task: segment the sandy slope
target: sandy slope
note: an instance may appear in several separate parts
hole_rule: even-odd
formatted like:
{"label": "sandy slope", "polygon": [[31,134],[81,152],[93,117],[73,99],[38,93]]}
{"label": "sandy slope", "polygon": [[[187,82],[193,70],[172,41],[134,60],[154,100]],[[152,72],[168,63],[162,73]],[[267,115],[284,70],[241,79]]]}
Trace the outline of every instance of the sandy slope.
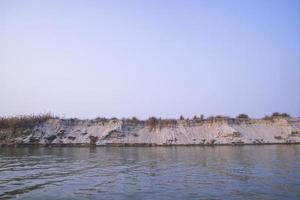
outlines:
{"label": "sandy slope", "polygon": [[135,122],[123,120],[111,120],[107,121],[63,119],[50,119],[30,129],[18,130],[22,133],[14,134],[8,134],[14,130],[0,130],[0,134],[11,135],[0,143],[46,144],[89,144],[104,145],[111,144],[120,145],[129,144],[134,145],[138,144],[142,145],[146,144],[161,145],[190,145],[195,144],[199,145],[224,144],[254,144],[277,143],[300,143],[300,118],[279,118],[271,120],[255,120],[253,119],[244,121],[234,120],[204,121],[200,122],[196,122],[192,120],[177,120],[176,124],[170,124],[162,126],[150,126],[142,121]]}

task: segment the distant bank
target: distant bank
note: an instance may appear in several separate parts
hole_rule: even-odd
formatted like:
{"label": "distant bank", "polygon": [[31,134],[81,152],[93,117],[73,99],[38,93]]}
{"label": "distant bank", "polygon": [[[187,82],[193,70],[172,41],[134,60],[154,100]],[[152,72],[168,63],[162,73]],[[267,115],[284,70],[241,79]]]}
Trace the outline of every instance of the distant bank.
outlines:
{"label": "distant bank", "polygon": [[38,145],[55,146],[72,146],[101,145],[124,146],[145,146],[168,145],[231,145],[254,144],[295,144],[300,143],[300,118],[291,117],[286,114],[275,113],[262,119],[252,119],[243,113],[236,118],[220,116],[206,118],[196,116],[192,119],[185,119],[182,117],[179,119],[160,119],[152,117],[147,120],[138,120],[137,118],[127,119],[115,119],[98,118],[89,120],[69,119],[62,119],[49,115],[0,118],[0,146]]}

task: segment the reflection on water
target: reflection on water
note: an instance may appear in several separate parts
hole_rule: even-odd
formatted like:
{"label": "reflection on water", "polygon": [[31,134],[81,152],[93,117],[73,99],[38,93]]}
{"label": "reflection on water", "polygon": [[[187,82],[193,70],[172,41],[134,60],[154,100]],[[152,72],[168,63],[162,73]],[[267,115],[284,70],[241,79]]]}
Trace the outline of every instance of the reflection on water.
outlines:
{"label": "reflection on water", "polygon": [[43,148],[39,147],[23,148],[0,148],[0,198],[33,199],[169,199],[300,199],[300,145],[271,145],[269,146],[248,146],[190,147],[109,147],[85,148]]}

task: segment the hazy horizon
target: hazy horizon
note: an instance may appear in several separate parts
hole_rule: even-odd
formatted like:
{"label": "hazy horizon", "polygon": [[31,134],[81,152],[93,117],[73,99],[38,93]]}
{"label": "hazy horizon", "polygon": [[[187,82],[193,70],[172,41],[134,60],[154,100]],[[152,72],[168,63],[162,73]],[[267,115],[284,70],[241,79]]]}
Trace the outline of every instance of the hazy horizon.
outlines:
{"label": "hazy horizon", "polygon": [[293,116],[300,116],[300,92],[299,88],[300,70],[300,2],[291,0],[257,1],[41,1],[23,1],[5,0],[0,2],[0,82],[1,86],[0,105],[0,116],[8,116],[50,112],[59,116],[84,118],[107,117],[137,117],[142,119],[154,116],[165,118],[177,118],[181,115],[187,117],[200,116],[223,115],[233,117],[241,113],[257,118],[277,112],[285,112]]}

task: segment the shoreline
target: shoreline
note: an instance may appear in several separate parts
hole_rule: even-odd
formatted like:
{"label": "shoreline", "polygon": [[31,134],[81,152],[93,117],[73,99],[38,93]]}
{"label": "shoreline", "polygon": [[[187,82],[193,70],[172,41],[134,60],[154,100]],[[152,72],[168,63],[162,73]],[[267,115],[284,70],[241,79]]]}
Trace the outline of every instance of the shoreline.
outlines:
{"label": "shoreline", "polygon": [[291,143],[257,143],[237,144],[137,144],[123,143],[110,144],[92,145],[83,143],[77,144],[72,143],[66,144],[15,144],[0,144],[0,149],[3,148],[9,147],[13,148],[26,147],[46,147],[50,148],[55,147],[88,147],[92,148],[99,147],[208,147],[229,146],[262,146],[267,145],[265,146],[274,145],[300,145],[300,142],[295,142]]}
{"label": "shoreline", "polygon": [[295,118],[283,116],[273,116],[272,118],[264,119],[236,119],[221,117],[217,117],[205,119],[179,119],[175,120],[157,119],[151,118],[145,121],[140,121],[136,119],[127,120],[109,119],[86,120],[39,117],[23,118],[9,118],[0,120],[0,147],[5,146],[115,146],[119,147],[128,146],[197,146],[213,146],[228,145],[232,146],[243,145],[300,144],[300,118]]}

